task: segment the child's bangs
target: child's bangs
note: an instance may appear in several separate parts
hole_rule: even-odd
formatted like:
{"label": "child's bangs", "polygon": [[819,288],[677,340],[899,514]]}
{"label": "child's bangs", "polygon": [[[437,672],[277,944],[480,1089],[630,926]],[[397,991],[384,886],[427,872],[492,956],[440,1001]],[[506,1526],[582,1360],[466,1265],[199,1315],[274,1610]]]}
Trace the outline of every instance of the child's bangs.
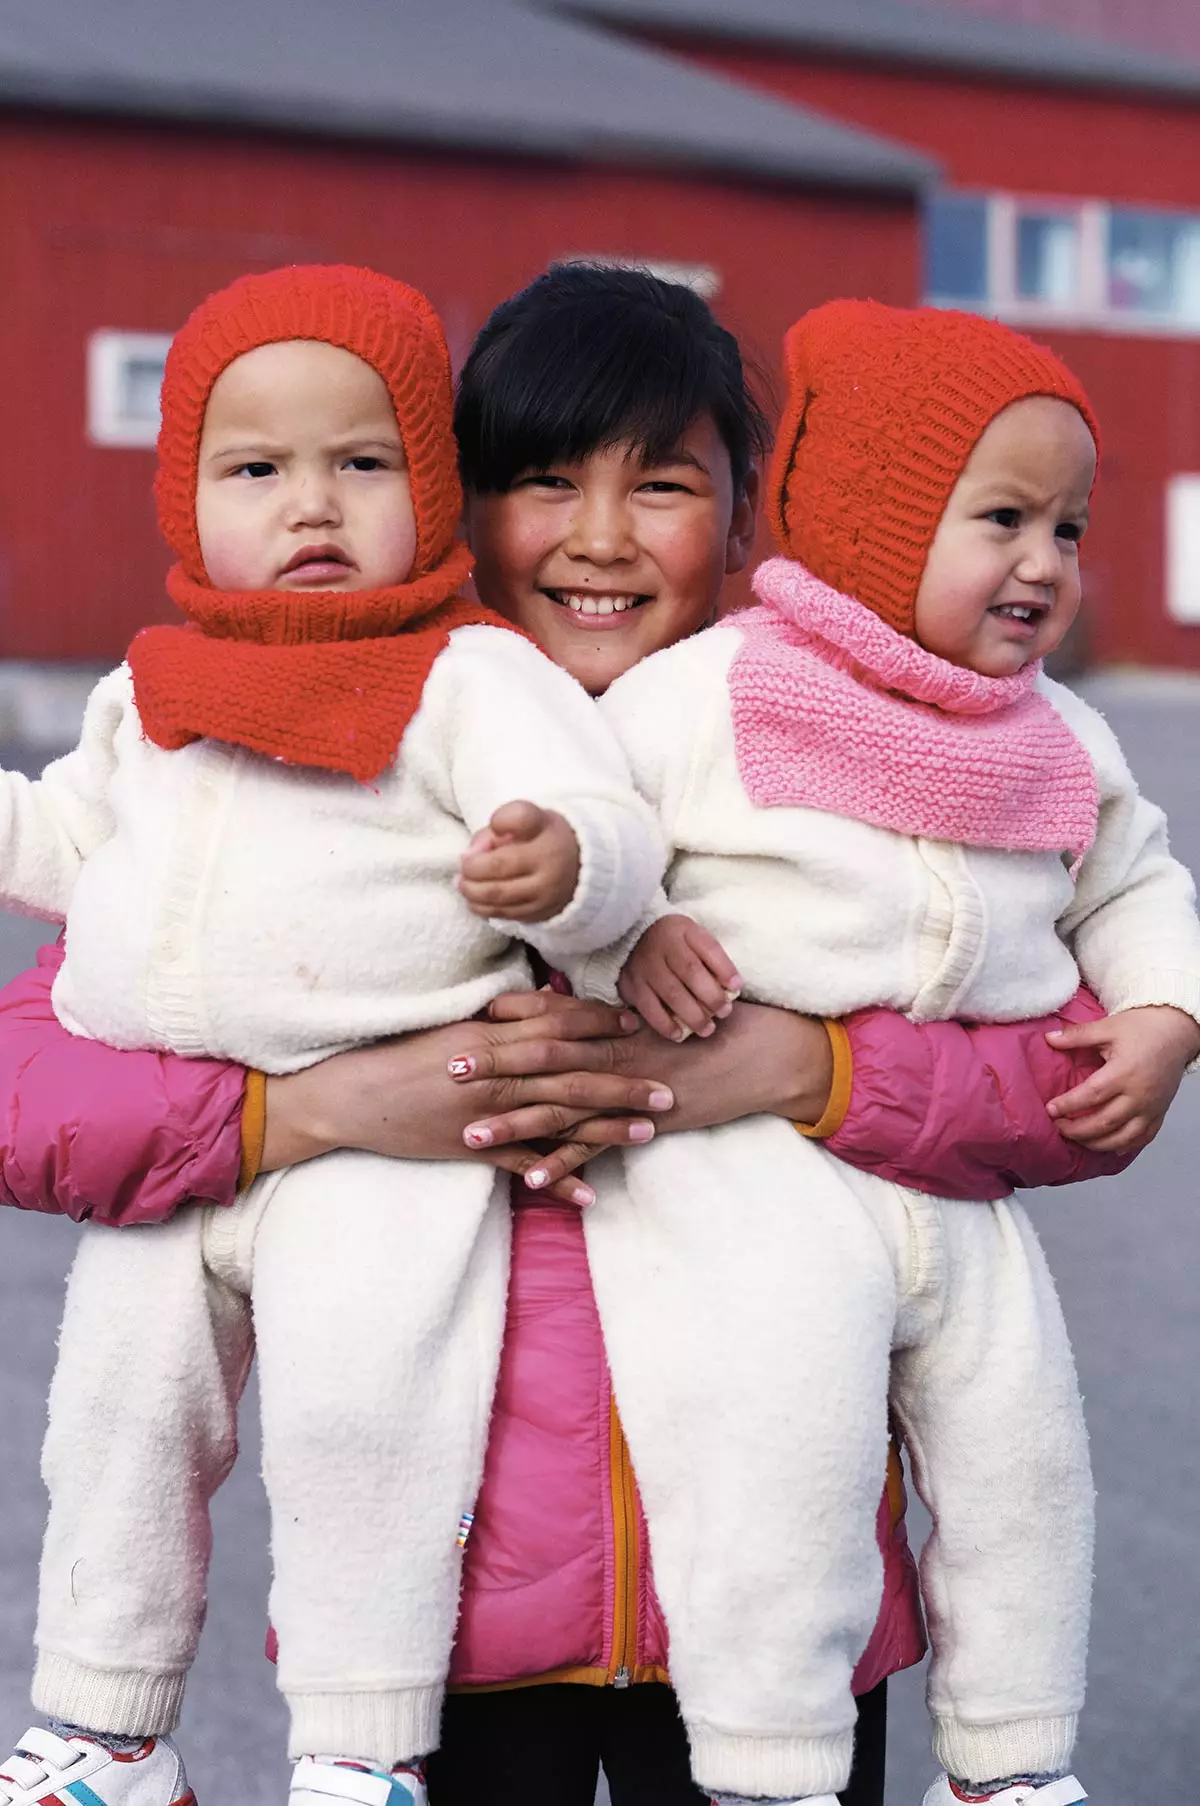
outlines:
{"label": "child's bangs", "polygon": [[460,380],[455,420],[464,485],[478,493],[506,492],[524,474],[580,460],[618,446],[649,467],[667,459],[699,416],[710,413],[728,450],[735,481],[741,483],[767,435],[761,412],[748,392],[736,343],[693,292],[640,272],[570,267],[553,270],[497,310],[479,336]]}

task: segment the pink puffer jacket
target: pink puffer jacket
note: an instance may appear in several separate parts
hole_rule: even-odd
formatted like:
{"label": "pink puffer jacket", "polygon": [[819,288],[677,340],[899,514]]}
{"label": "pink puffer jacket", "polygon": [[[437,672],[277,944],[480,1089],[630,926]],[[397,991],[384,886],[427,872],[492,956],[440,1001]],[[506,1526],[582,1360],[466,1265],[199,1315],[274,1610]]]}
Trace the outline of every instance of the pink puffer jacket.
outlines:
{"label": "pink puffer jacket", "polygon": [[[653,1587],[645,1525],[612,1395],[578,1211],[549,1203],[523,1190],[517,1191],[508,1324],[485,1472],[471,1536],[451,1685],[463,1687],[494,1686],[522,1678],[620,1685],[668,1677],[667,1633]],[[922,1657],[924,1640],[915,1573],[903,1526],[903,1493],[898,1470],[880,1503],[879,1534],[885,1561],[885,1588],[879,1620],[854,1679],[859,1693]]]}
{"label": "pink puffer jacket", "polygon": [[[615,1412],[577,1212],[521,1191],[516,1200],[509,1317],[485,1477],[466,1559],[462,1614],[452,1679],[462,1687],[570,1677],[596,1683],[665,1678],[667,1640],[652,1586],[641,1507]],[[0,1203],[118,1225],[162,1221],[184,1203],[231,1203],[240,1166],[244,1072],[216,1062],[116,1051],[66,1034],[53,1015],[49,993],[62,951],[48,946],[34,968],[0,991]],[[996,1028],[912,1024],[888,1011],[867,1011],[847,1022],[853,1073],[845,1119],[827,1144],[844,1159],[909,1185],[947,1196],[994,1198],[1019,1185],[1057,1184],[1117,1170],[1127,1161],[1088,1155],[1061,1139],[1043,1104],[1096,1068],[1095,1058],[1053,1053],[1043,1039],[1053,1020]],[[897,1469],[889,1475],[878,1520],[887,1576],[880,1618],[855,1680],[860,1691],[921,1656],[923,1639],[915,1576],[903,1529],[903,1493]],[[1102,1012],[1083,992],[1062,1015],[1076,1020]]]}

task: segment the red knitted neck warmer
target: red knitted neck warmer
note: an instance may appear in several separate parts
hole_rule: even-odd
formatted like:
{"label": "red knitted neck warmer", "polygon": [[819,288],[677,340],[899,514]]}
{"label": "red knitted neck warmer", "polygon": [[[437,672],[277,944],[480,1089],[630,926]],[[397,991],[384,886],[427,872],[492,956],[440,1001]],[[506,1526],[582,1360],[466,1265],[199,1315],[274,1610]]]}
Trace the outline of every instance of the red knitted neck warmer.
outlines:
{"label": "red knitted neck warmer", "polygon": [[[284,761],[373,780],[393,762],[432,665],[455,627],[471,624],[509,625],[480,605],[453,599],[471,570],[471,553],[453,537],[461,508],[452,427],[450,366],[439,321],[423,296],[388,277],[339,266],[312,266],[244,278],[200,305],[173,342],[165,377],[156,489],[161,527],[181,559],[168,576],[168,592],[191,624],[148,628],[135,639],[128,654],[141,723],[152,742],[173,751],[202,736],[226,741]],[[389,386],[405,448],[417,527],[415,574],[401,586],[347,592],[218,591],[205,573],[194,521],[200,433],[211,388],[228,363],[260,345],[288,339],[313,339],[346,348],[372,366]]]}
{"label": "red knitted neck warmer", "polygon": [[129,654],[139,712],[146,735],[156,744],[174,751],[200,737],[219,739],[286,762],[348,774],[364,783],[376,779],[393,761],[433,664],[455,627],[475,623],[508,624],[478,605],[450,599],[469,573],[471,558],[465,546],[455,545],[440,566],[412,584],[350,593],[222,592],[194,583],[178,565],[170,572],[167,589],[195,626],[146,628],[133,642]]}

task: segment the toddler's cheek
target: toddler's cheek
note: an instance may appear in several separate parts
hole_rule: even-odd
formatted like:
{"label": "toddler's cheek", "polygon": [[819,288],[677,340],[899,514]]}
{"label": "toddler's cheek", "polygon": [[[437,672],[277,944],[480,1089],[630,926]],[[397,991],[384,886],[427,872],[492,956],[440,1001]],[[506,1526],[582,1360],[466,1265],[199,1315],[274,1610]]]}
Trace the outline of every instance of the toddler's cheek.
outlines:
{"label": "toddler's cheek", "polygon": [[214,588],[232,590],[259,588],[266,580],[262,551],[235,533],[204,534],[201,539],[201,550],[208,579]]}
{"label": "toddler's cheek", "polygon": [[373,574],[375,581],[382,584],[400,584],[408,580],[412,573],[416,550],[416,526],[410,505],[406,512],[379,525],[374,534],[374,548],[372,562],[375,568]]}

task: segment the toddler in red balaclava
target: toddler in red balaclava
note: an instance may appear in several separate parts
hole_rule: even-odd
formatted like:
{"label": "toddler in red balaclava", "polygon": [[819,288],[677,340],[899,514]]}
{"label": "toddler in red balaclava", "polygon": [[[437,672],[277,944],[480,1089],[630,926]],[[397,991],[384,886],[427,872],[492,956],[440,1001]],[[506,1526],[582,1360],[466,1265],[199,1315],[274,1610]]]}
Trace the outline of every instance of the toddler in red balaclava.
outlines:
{"label": "toddler in red balaclava", "polygon": [[[67,923],[67,954],[53,998],[65,1026],[116,1045],[230,1059],[266,1073],[291,1072],[355,1044],[470,1017],[498,994],[532,984],[526,941],[555,961],[605,945],[641,918],[662,873],[661,838],[585,692],[503,621],[456,597],[471,561],[455,534],[460,511],[448,356],[437,316],[415,290],[370,271],[315,266],[248,277],[203,303],[173,342],[166,371],[157,492],[162,529],[180,558],[167,583],[189,624],[149,628],[90,698],[79,746],[34,783],[2,773],[7,825],[0,846],[3,901]],[[228,1211],[192,1209],[161,1229],[85,1233],[70,1287],[44,1461],[51,1507],[42,1571],[34,1702],[49,1718],[0,1770],[0,1802],[82,1797],[99,1806],[195,1806],[172,1739],[204,1612],[209,1500],[233,1461],[237,1399],[258,1349],[281,1687],[291,1711],[292,1801],[424,1802],[421,1758],[435,1746],[459,1594],[458,1532],[478,1489],[504,1317],[509,1223],[506,1176],[464,1160],[438,1165],[341,1152],[257,1180]]]}

